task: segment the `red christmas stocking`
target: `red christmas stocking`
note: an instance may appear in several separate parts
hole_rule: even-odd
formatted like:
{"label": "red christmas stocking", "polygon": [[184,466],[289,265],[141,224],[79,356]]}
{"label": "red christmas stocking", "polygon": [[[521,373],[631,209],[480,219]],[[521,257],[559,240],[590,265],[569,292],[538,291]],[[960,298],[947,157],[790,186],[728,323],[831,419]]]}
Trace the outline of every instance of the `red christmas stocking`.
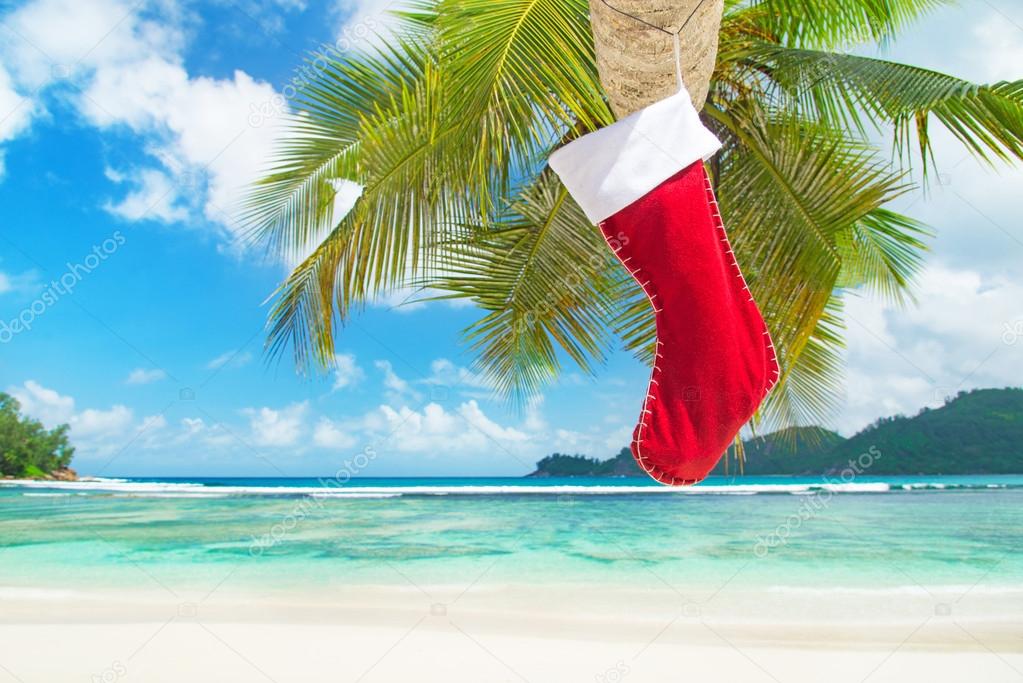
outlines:
{"label": "red christmas stocking", "polygon": [[556,150],[549,163],[591,220],[600,227],[611,249],[643,288],[656,314],[657,352],[648,390],[630,448],[639,465],[657,481],[670,485],[692,485],[707,476],[779,377],[777,358],[768,331],[731,250],[703,161],[721,146],[715,136],[702,125],[685,90]]}

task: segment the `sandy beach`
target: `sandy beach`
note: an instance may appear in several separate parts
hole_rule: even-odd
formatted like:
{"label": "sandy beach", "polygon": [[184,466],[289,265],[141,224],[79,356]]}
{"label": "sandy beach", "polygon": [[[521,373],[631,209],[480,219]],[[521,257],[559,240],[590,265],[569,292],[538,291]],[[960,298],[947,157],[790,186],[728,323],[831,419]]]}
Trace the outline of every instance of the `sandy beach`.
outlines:
{"label": "sandy beach", "polygon": [[759,604],[740,592],[683,594],[664,588],[494,586],[484,582],[462,587],[370,586],[340,588],[327,596],[165,589],[114,593],[7,588],[0,592],[0,674],[24,683],[85,680],[228,681],[619,681],[735,680],[740,681],[864,681],[1018,681],[1023,670],[1023,613],[1018,596],[1011,600],[980,591],[939,603],[925,591],[853,596],[771,593]]}

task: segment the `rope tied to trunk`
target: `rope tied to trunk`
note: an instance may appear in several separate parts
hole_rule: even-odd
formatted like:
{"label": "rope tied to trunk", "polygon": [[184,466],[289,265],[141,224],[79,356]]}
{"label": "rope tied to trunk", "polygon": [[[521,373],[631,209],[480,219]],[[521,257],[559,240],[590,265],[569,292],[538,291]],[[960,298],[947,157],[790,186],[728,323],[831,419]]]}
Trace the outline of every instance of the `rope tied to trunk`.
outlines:
{"label": "rope tied to trunk", "polygon": [[603,4],[613,11],[621,15],[643,24],[662,33],[672,36],[675,61],[677,85],[681,91],[684,87],[684,82],[682,76],[680,35],[706,1],[707,0],[700,0],[682,24],[675,32],[652,23],[638,16],[631,14],[612,5],[606,0],[601,0]]}

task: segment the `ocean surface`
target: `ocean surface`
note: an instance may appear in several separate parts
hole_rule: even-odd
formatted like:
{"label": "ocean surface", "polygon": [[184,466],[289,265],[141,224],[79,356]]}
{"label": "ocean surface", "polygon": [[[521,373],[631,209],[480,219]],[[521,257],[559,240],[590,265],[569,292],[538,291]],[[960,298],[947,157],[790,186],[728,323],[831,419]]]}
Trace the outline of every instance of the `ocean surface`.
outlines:
{"label": "ocean surface", "polygon": [[1023,475],[990,476],[860,477],[848,482],[786,477],[713,478],[693,488],[669,489],[640,479],[401,478],[385,479],[194,478],[108,479],[68,483],[0,481],[0,600],[5,590],[145,587],[149,585],[209,585],[230,577],[230,585],[269,590],[314,590],[340,585],[405,585],[464,584],[485,572],[488,584],[631,584],[655,582],[712,586],[733,575],[746,587],[777,590],[924,591],[1023,592]]}

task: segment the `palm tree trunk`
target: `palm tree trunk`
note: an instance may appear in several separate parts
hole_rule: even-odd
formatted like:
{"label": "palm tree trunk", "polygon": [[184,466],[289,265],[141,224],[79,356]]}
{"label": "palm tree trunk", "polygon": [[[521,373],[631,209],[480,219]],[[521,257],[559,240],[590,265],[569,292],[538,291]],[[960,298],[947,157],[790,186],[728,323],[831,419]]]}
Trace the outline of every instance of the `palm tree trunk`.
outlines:
{"label": "palm tree trunk", "polygon": [[[603,0],[589,0],[590,14],[595,43],[597,68],[612,108],[619,119],[677,91],[673,40],[672,36],[652,28],[609,7]],[[607,0],[614,8],[671,31],[676,30],[693,14],[680,36],[683,79],[697,109],[701,109],[706,97],[717,54],[718,34],[725,0],[690,0]]]}

